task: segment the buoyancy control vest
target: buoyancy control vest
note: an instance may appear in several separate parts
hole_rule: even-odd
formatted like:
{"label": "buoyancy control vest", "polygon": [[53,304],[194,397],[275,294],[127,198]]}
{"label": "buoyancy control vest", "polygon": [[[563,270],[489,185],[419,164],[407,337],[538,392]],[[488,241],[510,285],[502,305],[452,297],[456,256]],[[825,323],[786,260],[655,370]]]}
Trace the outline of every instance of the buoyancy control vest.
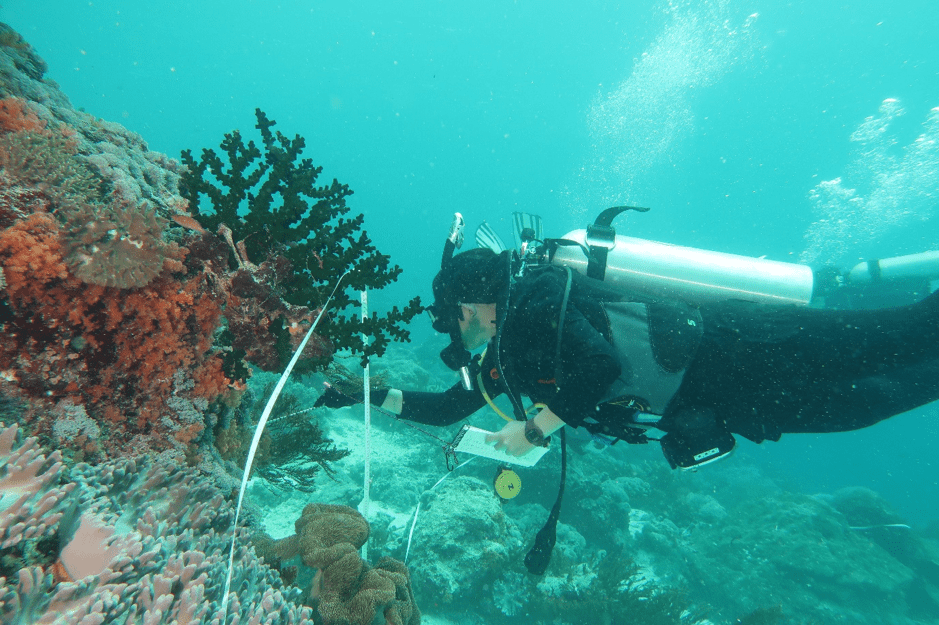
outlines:
{"label": "buoyancy control vest", "polygon": [[643,412],[662,416],[678,390],[687,367],[695,355],[702,336],[701,314],[697,309],[681,303],[646,303],[624,302],[605,302],[603,306],[611,342],[619,358],[621,373],[600,403],[619,402],[631,402],[634,407]]}
{"label": "buoyancy control vest", "polygon": [[[680,302],[648,302],[630,301],[620,292],[603,283],[568,270],[572,285],[569,306],[574,306],[613,347],[620,365],[620,375],[608,388],[598,403],[663,416],[679,387],[686,370],[698,348],[703,332],[701,315],[696,307]],[[625,425],[608,423],[613,429],[618,430]],[[564,327],[559,327],[557,341],[561,340]],[[600,428],[591,428],[589,419],[586,426],[591,432]]]}

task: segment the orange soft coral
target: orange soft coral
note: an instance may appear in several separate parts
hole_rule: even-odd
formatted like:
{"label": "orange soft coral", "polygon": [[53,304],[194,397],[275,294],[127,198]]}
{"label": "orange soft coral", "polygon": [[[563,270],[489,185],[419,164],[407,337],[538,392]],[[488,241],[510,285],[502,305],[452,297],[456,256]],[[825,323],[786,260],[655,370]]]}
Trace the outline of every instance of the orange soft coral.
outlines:
{"label": "orange soft coral", "polygon": [[5,132],[14,132],[21,131],[40,132],[45,130],[45,125],[34,112],[29,109],[24,100],[14,97],[8,97],[0,100],[0,131]]}
{"label": "orange soft coral", "polygon": [[[16,372],[11,381],[32,397],[58,399],[77,396],[111,428],[109,443],[114,451],[131,439],[139,441],[143,435],[151,448],[181,447],[198,436],[202,426],[198,415],[181,416],[178,407],[169,407],[173,398],[214,400],[227,389],[229,380],[223,375],[220,357],[211,350],[211,337],[220,320],[221,310],[202,273],[180,281],[165,269],[155,281],[135,290],[86,284],[70,273],[62,256],[57,221],[48,214],[36,213],[0,232],[0,269],[7,285],[0,304],[8,309],[4,326],[5,339],[0,345],[0,370]],[[182,261],[182,250],[175,261]]]}

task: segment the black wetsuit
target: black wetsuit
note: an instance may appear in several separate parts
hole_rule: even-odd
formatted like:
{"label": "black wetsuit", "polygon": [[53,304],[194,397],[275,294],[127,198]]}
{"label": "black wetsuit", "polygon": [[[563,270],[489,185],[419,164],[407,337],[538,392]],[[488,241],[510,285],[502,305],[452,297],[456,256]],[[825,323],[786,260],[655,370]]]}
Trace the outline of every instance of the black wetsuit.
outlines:
{"label": "black wetsuit", "polygon": [[[561,384],[557,384],[558,324],[567,277],[563,271],[548,269],[529,274],[515,286],[500,338],[502,372],[509,387],[516,393],[545,404],[568,425],[577,427],[592,413],[608,387],[620,373],[620,366],[614,349],[600,329],[602,312],[596,304],[585,298],[572,298],[566,311],[561,344]],[[443,393],[404,392],[403,418],[432,425],[448,425],[463,419],[485,405],[485,399],[478,388],[468,392],[458,383]],[[483,385],[490,399],[500,395],[504,388],[496,362],[494,338],[489,345],[480,366]]]}
{"label": "black wetsuit", "polygon": [[[734,302],[700,307],[703,333],[681,383],[657,428],[670,432],[684,427],[687,415],[707,414],[720,430],[740,434],[756,442],[777,439],[786,432],[834,432],[861,428],[939,398],[939,291],[914,305],[874,310],[829,310],[790,306],[780,307]],[[568,425],[596,429],[597,420],[616,436],[629,431],[626,412],[596,408],[621,369],[605,328],[600,305],[576,289],[567,308],[560,347],[561,367],[556,366],[559,313],[567,278],[563,269],[550,268],[528,275],[515,286],[500,341],[502,369],[510,388],[534,401],[543,402]],[[444,393],[404,392],[403,418],[433,425],[447,425],[460,421],[486,404],[479,390],[465,391],[459,383]],[[482,363],[482,381],[492,398],[503,391],[496,367],[493,340]]]}

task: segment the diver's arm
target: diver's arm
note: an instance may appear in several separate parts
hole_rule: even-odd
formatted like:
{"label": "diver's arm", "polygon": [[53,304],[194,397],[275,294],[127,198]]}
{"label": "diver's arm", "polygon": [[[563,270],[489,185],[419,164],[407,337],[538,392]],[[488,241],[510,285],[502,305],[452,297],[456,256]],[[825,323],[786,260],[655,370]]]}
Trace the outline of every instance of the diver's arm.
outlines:
{"label": "diver's arm", "polygon": [[[485,405],[485,400],[480,392],[476,389],[468,391],[464,389],[461,383],[458,383],[443,393],[436,393],[409,391],[400,391],[393,389],[383,403],[383,407],[387,403],[400,406],[400,412],[395,413],[404,419],[428,425],[441,426],[450,425],[467,417]],[[400,402],[392,397],[400,393]]]}
{"label": "diver's arm", "polygon": [[[370,403],[401,418],[429,425],[441,426],[455,423],[468,416],[483,406],[486,402],[480,392],[476,390],[466,391],[460,382],[444,392],[438,393],[404,391],[392,388],[373,389],[370,395]],[[315,403],[314,407],[340,408],[360,403],[365,400],[360,391],[357,397],[342,392],[328,384]]]}
{"label": "diver's arm", "polygon": [[[505,450],[508,454],[520,457],[535,447],[525,437],[525,421],[513,421],[505,425],[499,432],[487,435],[486,441],[495,443],[494,447],[498,450]],[[533,417],[534,423],[546,437],[563,427],[565,423],[562,419],[552,412],[550,408],[546,407]]]}
{"label": "diver's arm", "polygon": [[[464,419],[483,407],[486,403],[485,394],[491,399],[500,395],[504,391],[491,375],[478,375],[473,389],[467,391],[460,382],[441,393],[406,391],[397,391],[401,396],[400,403],[396,398],[386,399],[393,407],[400,406],[399,416],[404,419],[429,425],[442,426],[454,424]],[[495,351],[490,349],[479,365],[481,371],[491,371],[495,366],[492,355]],[[480,384],[485,388],[479,389]]]}
{"label": "diver's arm", "polygon": [[[392,388],[373,389],[370,395],[370,403],[403,419],[434,426],[444,426],[453,424],[469,416],[484,406],[486,402],[484,395],[478,387],[467,391],[460,381],[444,392],[428,392],[408,391]],[[364,398],[360,392],[357,396],[347,395],[328,384],[314,405],[338,408],[362,402]],[[492,399],[503,393],[500,385],[490,376],[480,376],[476,379],[483,384],[487,395]],[[494,367],[488,355],[481,365],[481,369],[487,371]]]}

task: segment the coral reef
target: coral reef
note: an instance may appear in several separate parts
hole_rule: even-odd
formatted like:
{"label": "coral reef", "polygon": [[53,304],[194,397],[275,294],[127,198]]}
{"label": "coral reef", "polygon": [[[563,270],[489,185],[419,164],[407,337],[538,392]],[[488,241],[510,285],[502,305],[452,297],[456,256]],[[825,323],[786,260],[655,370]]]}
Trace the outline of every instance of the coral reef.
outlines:
{"label": "coral reef", "polygon": [[[24,74],[26,68],[45,68],[26,43],[0,48],[0,178],[0,321],[6,338],[0,346],[0,382],[3,392],[35,400],[23,421],[35,435],[73,447],[69,453],[83,459],[166,450],[182,459],[202,432],[206,407],[230,389],[220,355],[213,345],[213,333],[221,321],[222,304],[204,274],[183,275],[186,249],[166,239],[166,220],[158,212],[183,207],[167,158],[150,153],[139,138],[126,131],[101,132],[98,122],[73,110],[54,84],[42,79],[42,71]],[[118,173],[107,176],[93,162],[102,150],[113,155]],[[74,430],[79,411],[95,422]],[[131,184],[135,175],[151,183]],[[68,441],[70,430],[78,435]]]}
{"label": "coral reef", "polygon": [[[226,578],[228,545],[233,514],[219,491],[204,478],[173,463],[145,458],[114,460],[94,467],[80,463],[67,474],[58,451],[46,456],[38,447],[35,437],[21,442],[17,427],[0,428],[0,598],[0,621],[21,623],[48,622],[74,624],[130,622],[159,623],[226,623],[220,601]],[[237,548],[228,616],[244,623],[289,624],[310,623],[310,608],[298,607],[299,591],[284,586],[275,572],[256,558],[252,547]],[[239,532],[239,543],[244,542],[245,532]]]}
{"label": "coral reef", "polygon": [[[26,42],[4,24],[0,29],[0,108],[0,321],[6,340],[0,346],[0,392],[33,400],[21,423],[43,440],[71,446],[68,456],[91,461],[130,453],[163,452],[198,463],[201,453],[213,457],[211,430],[237,405],[250,373],[248,364],[280,372],[321,311],[330,287],[348,269],[347,288],[379,288],[396,279],[401,270],[375,249],[362,230],[363,216],[346,220],[348,188],[337,183],[321,188],[314,186],[321,169],[300,157],[305,142],[272,132],[273,123],[258,112],[264,151],[242,143],[236,133],[225,140],[233,166],[223,173],[220,159],[208,149],[199,164],[184,152],[186,192],[198,213],[203,193],[214,201],[215,213],[197,215],[210,229],[188,214],[188,200],[179,194],[179,163],[150,151],[138,135],[73,109],[54,83],[44,78],[45,65]],[[360,346],[362,331],[373,335],[367,354],[380,353],[390,339],[408,340],[403,324],[421,310],[419,302],[363,322],[347,320],[341,311],[355,305],[344,291],[303,354],[301,369],[326,365],[337,349]],[[338,456],[313,436],[313,455],[325,461]],[[232,189],[224,193],[208,182],[209,174]],[[238,437],[226,432],[222,445],[232,447]],[[315,433],[294,422],[288,431]],[[257,169],[244,181],[240,177],[248,165]],[[238,215],[240,200],[247,200],[247,215]],[[302,453],[276,459],[297,461]]]}
{"label": "coral reef", "polygon": [[[363,358],[383,353],[390,340],[407,341],[410,333],[402,326],[423,309],[417,297],[402,310],[394,308],[383,317],[375,315],[364,321],[349,313],[359,305],[351,296],[348,289],[382,288],[397,279],[402,269],[390,265],[389,258],[376,250],[362,228],[364,216],[344,217],[350,210],[344,201],[353,191],[334,180],[329,185],[315,186],[322,169],[301,156],[306,142],[300,135],[292,139],[272,130],[274,123],[258,108],[256,126],[261,136],[260,146],[253,141],[246,143],[238,130],[226,134],[220,146],[225,158],[211,149],[204,149],[198,161],[188,149],[180,157],[186,168],[180,185],[204,230],[219,231],[232,242],[231,266],[256,274],[256,266],[268,262],[285,269],[255,281],[272,289],[286,304],[311,308],[321,307],[339,275],[349,274],[335,297],[331,319],[317,332],[336,349],[347,349],[362,353]],[[271,323],[266,329],[275,333],[284,329]],[[370,337],[368,345],[363,344],[362,333]],[[279,370],[282,363],[266,365]]]}
{"label": "coral reef", "polygon": [[585,614],[589,614],[592,622],[600,624],[639,623],[646,625],[681,625],[687,623],[703,623],[704,615],[701,609],[694,606],[682,591],[649,583],[639,572],[639,568],[624,554],[609,554],[595,566],[583,564],[575,567],[564,576],[561,584],[551,583],[550,577],[537,585],[544,597],[538,602],[532,602],[529,613],[544,620],[560,617],[562,621],[575,622]]}
{"label": "coral reef", "polygon": [[857,615],[858,620],[884,611],[886,606],[905,604],[904,592],[914,578],[910,570],[878,549],[871,549],[868,541],[849,529],[843,519],[828,506],[807,498],[781,495],[773,498],[744,502],[720,525],[699,527],[682,541],[690,569],[685,573],[688,578],[699,579],[706,588],[734,588],[739,611],[772,602],[782,602],[791,607],[813,605],[822,610],[834,600]]}
{"label": "coral reef", "polygon": [[[204,428],[200,411],[227,389],[228,381],[222,371],[222,361],[212,348],[212,333],[219,321],[221,308],[208,290],[204,276],[199,275],[180,281],[166,274],[140,288],[132,290],[86,284],[70,273],[63,259],[57,223],[49,213],[35,213],[0,232],[0,262],[5,280],[5,296],[0,302],[6,339],[0,347],[0,365],[6,380],[31,397],[51,401],[63,401],[86,406],[108,430],[100,442],[109,453],[169,449],[183,450]],[[37,418],[30,423],[33,432],[49,434],[54,424]]]}
{"label": "coral reef", "polygon": [[116,123],[105,121],[74,108],[55,82],[45,77],[47,65],[24,40],[7,25],[0,23],[0,36],[14,44],[0,47],[0,100],[14,97],[27,102],[32,116],[39,120],[48,128],[66,127],[77,158],[88,167],[104,184],[107,191],[113,191],[125,204],[137,206],[145,202],[166,216],[185,210],[185,202],[178,194],[179,175],[177,163],[165,155],[149,150],[143,138]]}
{"label": "coral reef", "polygon": [[[265,430],[260,439],[254,462],[254,472],[275,486],[282,487],[290,491],[314,492],[314,476],[322,469],[329,475],[333,475],[331,464],[348,456],[351,451],[338,447],[325,435],[311,409],[302,407],[300,399],[291,393],[282,393],[271,413]],[[223,459],[234,462],[238,468],[244,467],[256,425],[275,386],[273,381],[256,390],[253,384],[248,395],[234,415],[224,423],[220,421],[215,430],[215,445]]]}
{"label": "coral reef", "polygon": [[295,524],[296,534],[276,542],[264,541],[265,551],[280,560],[287,560],[299,555],[305,565],[316,570],[309,595],[318,602],[318,611],[324,625],[371,625],[378,614],[382,614],[385,625],[419,625],[421,617],[412,593],[410,573],[404,564],[391,558],[382,558],[373,568],[362,560],[358,552],[369,538],[370,526],[356,510],[342,505],[308,504]]}
{"label": "coral reef", "polygon": [[420,545],[421,556],[414,558],[411,567],[416,580],[415,591],[421,602],[448,605],[471,600],[488,581],[497,577],[509,564],[522,555],[522,537],[517,526],[503,511],[499,499],[489,485],[474,477],[459,476],[443,484],[426,497],[414,538],[415,544]]}
{"label": "coral reef", "polygon": [[[237,258],[242,258],[242,253],[226,226],[221,226],[222,236],[216,236],[204,229],[198,230],[198,236],[188,240],[187,245],[189,252],[186,262],[190,274],[203,273],[213,286],[215,297],[224,304],[224,332],[217,338],[226,351],[225,372],[231,379],[245,381],[249,374],[246,363],[251,363],[265,371],[281,371],[304,338],[310,326],[321,311],[287,303],[282,298],[277,284],[292,272],[290,262],[282,257],[274,257],[258,265],[242,262],[239,267],[229,268],[228,255],[234,252]],[[307,344],[301,359],[307,367],[327,364],[334,354],[334,345],[318,334],[314,334]]]}

